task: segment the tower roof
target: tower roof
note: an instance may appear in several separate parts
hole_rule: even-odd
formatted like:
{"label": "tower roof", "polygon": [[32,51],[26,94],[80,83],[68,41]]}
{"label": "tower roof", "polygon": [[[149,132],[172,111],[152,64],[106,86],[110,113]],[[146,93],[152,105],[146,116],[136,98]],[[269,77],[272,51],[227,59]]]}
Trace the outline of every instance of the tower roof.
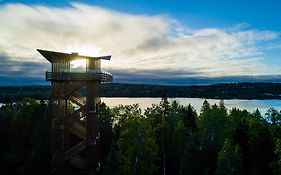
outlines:
{"label": "tower roof", "polygon": [[95,57],[79,55],[78,53],[67,53],[51,51],[38,49],[36,50],[50,62],[53,62],[55,60],[61,60],[59,59],[70,61],[77,59],[97,59],[95,60],[101,59],[106,60],[110,60],[111,56],[105,56]]}

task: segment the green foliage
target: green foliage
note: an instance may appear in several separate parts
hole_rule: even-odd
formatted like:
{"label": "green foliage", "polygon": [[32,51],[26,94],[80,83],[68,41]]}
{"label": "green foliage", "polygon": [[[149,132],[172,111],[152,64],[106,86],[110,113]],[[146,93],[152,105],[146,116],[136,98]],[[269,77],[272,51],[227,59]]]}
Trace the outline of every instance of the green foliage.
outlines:
{"label": "green foliage", "polygon": [[[177,175],[190,174],[194,175],[209,174],[213,175],[220,174],[264,175],[281,174],[281,140],[281,122],[280,111],[270,108],[264,118],[257,109],[253,113],[235,108],[228,111],[221,100],[218,105],[211,105],[205,100],[199,116],[191,105],[184,107],[177,102],[163,98],[159,104],[154,104],[143,112],[138,105],[121,105],[110,109],[105,104],[101,104],[100,126],[101,138],[101,166],[100,175],[107,175],[120,174],[129,175],[133,174],[138,175],[147,174],[160,175]],[[0,174],[35,174],[49,174],[50,161],[50,114],[48,104],[25,97],[18,105],[13,105],[9,102],[0,108]]]}
{"label": "green foliage", "polygon": [[280,125],[281,123],[281,114],[279,110],[278,112],[278,110],[274,108],[270,108],[270,110],[269,108],[266,114],[266,118],[268,122],[269,121],[272,125]]}
{"label": "green foliage", "polygon": [[217,167],[217,175],[238,175],[242,174],[242,164],[241,157],[239,149],[240,148],[236,145],[231,144],[229,140],[226,139],[223,146],[221,150],[218,154]]}
{"label": "green foliage", "polygon": [[156,168],[154,165],[154,161],[156,160],[157,151],[157,147],[152,130],[151,124],[148,120],[144,118],[140,115],[134,115],[134,117],[129,117],[122,121],[122,127],[120,137],[117,142],[118,148],[118,154],[120,158],[120,164],[121,174],[127,175],[134,174],[138,175],[147,174],[153,174]]}
{"label": "green foliage", "polygon": [[184,110],[184,117],[183,122],[185,126],[186,130],[186,133],[187,135],[192,134],[196,131],[197,131],[198,128],[196,122],[197,117],[198,117],[196,112],[193,107],[189,104]]}
{"label": "green foliage", "polygon": [[281,139],[277,139],[275,146],[275,149],[276,159],[272,162],[273,172],[274,175],[280,175],[281,173]]}
{"label": "green foliage", "polygon": [[235,144],[239,145],[241,152],[241,156],[244,168],[244,174],[272,174],[272,169],[270,166],[270,162],[274,160],[274,138],[272,130],[272,126],[264,119],[260,115],[259,111],[256,111],[252,114],[244,110],[242,111],[238,109],[231,109],[230,116],[233,120],[235,124],[234,127],[234,132],[232,136],[232,140]]}
{"label": "green foliage", "polygon": [[1,127],[0,132],[1,141],[0,160],[2,167],[0,170],[0,174],[46,174],[48,173],[50,162],[50,145],[49,138],[50,134],[49,129],[50,124],[49,115],[49,107],[44,102],[38,103],[35,100],[26,98],[21,101],[20,105],[8,105],[1,107],[0,114],[0,122],[3,127]]}
{"label": "green foliage", "polygon": [[209,146],[217,150],[221,149],[225,139],[230,137],[233,128],[233,124],[230,118],[227,113],[227,110],[224,105],[222,101],[220,103],[218,107],[215,103],[214,105],[210,107],[209,102],[205,101],[202,108],[201,112],[198,118],[198,125],[202,139],[203,139],[205,146]]}
{"label": "green foliage", "polygon": [[101,174],[106,174],[110,175],[115,173],[116,168],[112,162],[112,161],[116,161],[116,151],[115,147],[113,127],[114,116],[111,110],[107,107],[105,103],[100,104],[100,116],[99,120],[100,124],[100,131],[101,137],[100,143],[102,146],[102,148],[100,152],[101,160]]}

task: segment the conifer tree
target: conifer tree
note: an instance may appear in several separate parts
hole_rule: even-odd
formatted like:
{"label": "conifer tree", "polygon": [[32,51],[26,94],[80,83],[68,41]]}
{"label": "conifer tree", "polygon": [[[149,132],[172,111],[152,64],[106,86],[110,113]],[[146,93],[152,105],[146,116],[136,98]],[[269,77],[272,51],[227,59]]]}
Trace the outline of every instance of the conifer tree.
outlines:
{"label": "conifer tree", "polygon": [[240,155],[239,147],[236,145],[232,145],[229,140],[226,139],[223,146],[221,150],[218,154],[217,167],[217,175],[238,175],[242,174],[242,163]]}

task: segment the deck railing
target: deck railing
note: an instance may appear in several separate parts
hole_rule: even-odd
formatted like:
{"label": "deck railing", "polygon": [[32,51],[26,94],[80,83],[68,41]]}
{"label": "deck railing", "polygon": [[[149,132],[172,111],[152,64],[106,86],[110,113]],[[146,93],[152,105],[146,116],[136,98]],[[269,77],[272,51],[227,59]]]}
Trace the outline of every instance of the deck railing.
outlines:
{"label": "deck railing", "polygon": [[111,82],[113,78],[112,74],[109,73],[104,71],[98,70],[90,70],[92,71],[82,72],[46,72],[46,80],[49,81],[96,81],[107,82]]}

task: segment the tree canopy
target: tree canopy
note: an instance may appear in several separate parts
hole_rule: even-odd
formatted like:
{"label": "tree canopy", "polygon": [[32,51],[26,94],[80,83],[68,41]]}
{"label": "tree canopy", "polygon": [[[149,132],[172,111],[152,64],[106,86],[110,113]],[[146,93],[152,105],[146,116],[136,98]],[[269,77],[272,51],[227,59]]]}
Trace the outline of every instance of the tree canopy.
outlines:
{"label": "tree canopy", "polygon": [[[111,108],[101,103],[100,127],[101,135],[101,166],[100,175],[118,174],[123,175],[177,175],[190,174],[195,175],[208,174],[214,175],[259,174],[263,175],[280,174],[281,170],[281,113],[276,109],[270,108],[264,117],[258,110],[251,112],[235,108],[228,110],[222,100],[219,104],[211,105],[205,100],[200,111],[195,111],[191,105],[183,106],[178,102],[163,98],[160,103],[143,110],[137,105],[122,105]],[[48,103],[35,101],[34,99],[26,98],[19,103],[13,104],[8,101],[0,109],[0,174],[19,174],[24,175],[49,174],[51,158],[50,153],[50,112]]]}

